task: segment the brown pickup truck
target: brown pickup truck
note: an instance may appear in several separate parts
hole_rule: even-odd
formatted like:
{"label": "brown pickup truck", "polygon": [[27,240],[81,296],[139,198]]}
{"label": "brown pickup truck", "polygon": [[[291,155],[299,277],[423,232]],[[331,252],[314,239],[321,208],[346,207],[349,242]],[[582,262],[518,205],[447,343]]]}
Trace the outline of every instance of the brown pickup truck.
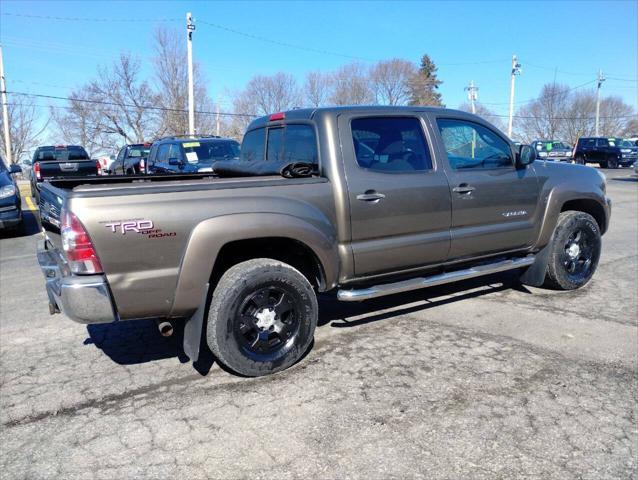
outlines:
{"label": "brown pickup truck", "polygon": [[[223,177],[216,166],[209,173],[137,177],[56,179],[42,185],[41,217],[45,235],[37,255],[45,276],[52,314],[61,311],[78,322],[93,323],[155,318],[166,333],[174,323],[184,322],[184,350],[192,360],[198,357],[202,336],[220,363],[241,374],[254,377],[282,370],[297,361],[310,346],[318,315],[316,293],[336,289],[339,301],[358,301],[507,270],[519,269],[522,283],[561,289],[581,288],[593,276],[601,251],[601,236],[609,226],[610,208],[604,176],[591,167],[536,161],[533,149],[526,145],[516,147],[504,134],[477,116],[454,110],[410,107],[343,107],[293,110],[254,120],[246,132],[237,166],[245,170],[242,177]],[[292,161],[315,166],[299,176],[271,174]]]}

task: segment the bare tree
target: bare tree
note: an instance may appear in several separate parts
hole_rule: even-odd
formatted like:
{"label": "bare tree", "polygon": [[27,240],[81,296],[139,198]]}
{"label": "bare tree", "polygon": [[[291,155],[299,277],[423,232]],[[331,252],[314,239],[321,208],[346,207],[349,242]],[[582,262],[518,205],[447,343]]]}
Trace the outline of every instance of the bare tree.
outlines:
{"label": "bare tree", "polygon": [[[495,126],[502,131],[506,129],[502,118],[483,104],[475,101],[475,108],[476,114],[483,118]],[[472,111],[470,103],[465,103],[459,106],[459,110],[470,112]]]}
{"label": "bare tree", "polygon": [[599,127],[601,136],[620,136],[624,131],[632,115],[636,113],[632,107],[624,102],[619,96],[608,96],[601,100],[600,111],[600,123]]}
{"label": "bare tree", "polygon": [[570,98],[569,94],[570,90],[568,86],[554,83],[544,85],[538,98],[532,102],[520,108],[517,113],[519,129],[523,131],[525,140],[530,141],[536,139],[553,139],[557,138],[563,123],[563,118],[568,107]]}
{"label": "bare tree", "polygon": [[333,91],[329,101],[336,105],[355,105],[370,104],[374,102],[374,93],[371,87],[368,69],[363,64],[355,62],[342,67],[333,74]]}
{"label": "bare tree", "polygon": [[[25,156],[30,148],[36,144],[39,138],[47,128],[50,119],[47,118],[43,123],[37,113],[37,106],[34,97],[26,95],[16,94],[10,94],[8,105],[8,116],[10,129],[12,162],[17,163]],[[6,147],[3,135],[0,149],[5,159],[7,158],[6,151]],[[0,117],[0,132],[3,132],[4,127],[2,119]]]}
{"label": "bare tree", "polygon": [[402,59],[395,58],[390,60],[378,62],[371,70],[370,75],[372,86],[375,92],[377,103],[389,105],[404,105],[408,103],[411,97],[411,83],[417,74],[417,67],[412,63]]}
{"label": "bare tree", "polygon": [[102,104],[97,107],[92,101],[92,93],[89,86],[85,86],[71,92],[69,102],[66,108],[51,107],[51,116],[54,128],[53,132],[55,144],[61,141],[68,144],[76,144],[84,146],[91,157],[105,151],[114,152],[115,146],[110,140],[110,136],[105,133],[105,129],[103,112],[109,107]]}
{"label": "bare tree", "polygon": [[564,117],[559,130],[559,138],[573,145],[582,136],[592,136],[595,132],[595,110],[596,96],[594,90],[585,90],[587,91],[571,92],[568,104],[563,113],[562,117]]}
{"label": "bare tree", "polygon": [[242,136],[245,129],[254,116],[258,116],[299,107],[302,103],[302,93],[294,77],[289,74],[280,72],[270,76],[255,76],[248,83],[244,89],[234,94],[233,103],[235,115],[229,133],[233,137],[237,138]]}
{"label": "bare tree", "polygon": [[[188,133],[188,77],[185,42],[179,40],[183,38],[178,30],[160,27],[156,30],[154,35],[156,55],[153,60],[155,68],[154,77],[158,102],[161,107],[166,109],[159,114],[158,136],[169,134],[183,135]],[[205,77],[200,66],[196,61],[193,66],[193,72],[195,107],[195,127],[197,132],[203,134],[213,132],[215,125],[215,116],[211,113],[198,113],[202,112],[214,112],[216,107],[208,94]]]}
{"label": "bare tree", "polygon": [[303,91],[305,98],[305,104],[315,107],[323,106],[327,104],[331,94],[332,84],[332,75],[316,71],[310,72],[306,75]]}

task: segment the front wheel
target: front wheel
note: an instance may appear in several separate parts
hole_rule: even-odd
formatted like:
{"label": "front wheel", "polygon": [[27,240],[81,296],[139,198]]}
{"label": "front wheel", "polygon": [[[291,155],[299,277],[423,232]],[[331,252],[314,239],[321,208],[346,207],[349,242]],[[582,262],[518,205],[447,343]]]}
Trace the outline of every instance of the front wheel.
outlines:
{"label": "front wheel", "polygon": [[309,281],[296,269],[282,262],[265,258],[250,260],[237,264],[224,273],[213,293],[208,315],[207,332],[207,344],[219,362],[239,374],[252,377],[265,375],[286,369],[299,360],[308,349],[312,341],[318,317],[318,307],[315,293]]}
{"label": "front wheel", "polygon": [[556,228],[548,246],[550,250],[545,281],[545,285],[554,288],[565,290],[577,289],[585,285],[592,277],[597,267],[601,251],[601,238],[600,229],[594,218],[587,213],[575,211],[567,211],[560,214]]}
{"label": "front wheel", "polygon": [[607,163],[607,167],[611,169],[617,169],[619,165],[618,162],[617,158],[613,156],[612,156],[610,157],[609,157],[606,163]]}

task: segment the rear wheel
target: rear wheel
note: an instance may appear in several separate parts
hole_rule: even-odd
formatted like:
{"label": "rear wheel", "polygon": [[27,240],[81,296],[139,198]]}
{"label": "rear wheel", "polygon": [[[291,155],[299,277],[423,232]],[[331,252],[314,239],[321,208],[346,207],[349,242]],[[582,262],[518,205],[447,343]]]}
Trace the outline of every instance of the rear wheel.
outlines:
{"label": "rear wheel", "polygon": [[298,271],[284,262],[262,258],[249,260],[236,265],[225,272],[214,290],[209,310],[207,329],[207,343],[216,358],[227,367],[240,374],[248,376],[259,376],[277,372],[289,367],[301,358],[311,344],[317,322],[318,310],[316,295],[308,280]]}
{"label": "rear wheel", "polygon": [[601,251],[601,236],[599,226],[593,217],[587,213],[575,211],[567,211],[560,214],[557,225],[549,245],[550,250],[545,281],[545,286],[566,290],[576,289],[585,285],[592,277],[597,267]]}

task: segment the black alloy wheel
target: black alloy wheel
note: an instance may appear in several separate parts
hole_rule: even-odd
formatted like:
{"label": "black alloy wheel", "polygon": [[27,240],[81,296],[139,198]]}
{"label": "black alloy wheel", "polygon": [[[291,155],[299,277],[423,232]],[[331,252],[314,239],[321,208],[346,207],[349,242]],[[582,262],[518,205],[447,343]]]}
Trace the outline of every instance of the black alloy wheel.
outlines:
{"label": "black alloy wheel", "polygon": [[293,341],[299,329],[299,313],[300,307],[294,293],[287,291],[286,286],[270,285],[265,288],[260,288],[247,296],[240,306],[235,316],[233,333],[247,356],[255,360],[262,361],[276,355],[281,349],[285,349],[289,343]]}

